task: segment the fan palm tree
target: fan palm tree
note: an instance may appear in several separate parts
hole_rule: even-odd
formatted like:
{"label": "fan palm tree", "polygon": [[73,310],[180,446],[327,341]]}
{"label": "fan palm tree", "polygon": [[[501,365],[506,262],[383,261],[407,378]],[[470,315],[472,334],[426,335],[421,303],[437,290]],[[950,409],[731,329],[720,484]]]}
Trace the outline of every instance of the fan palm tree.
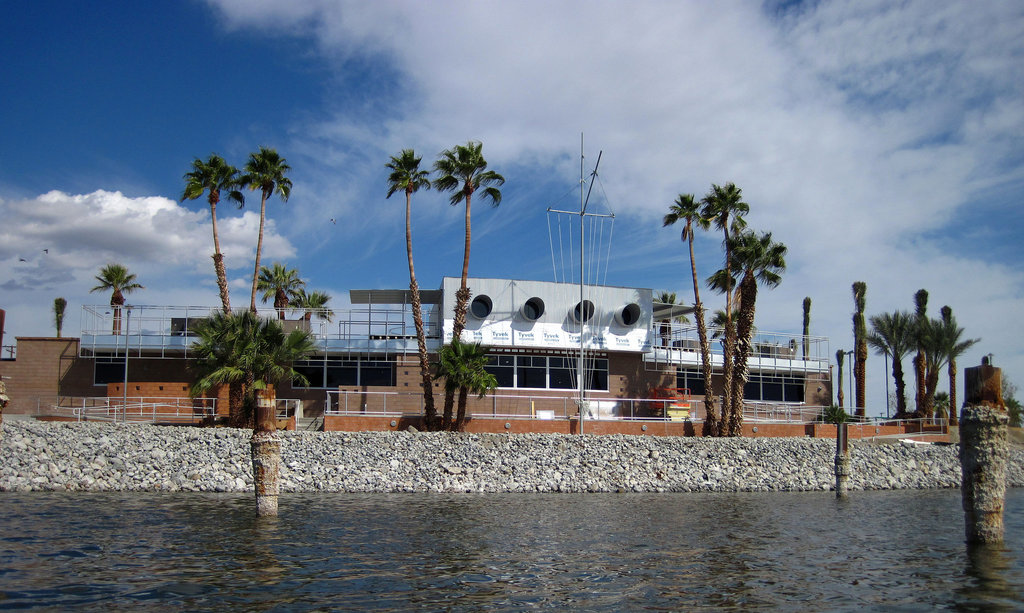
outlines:
{"label": "fan palm tree", "polygon": [[740,436],[742,424],[743,393],[748,377],[747,363],[751,351],[758,284],[772,289],[781,283],[781,274],[786,268],[785,257],[787,250],[786,245],[774,241],[770,232],[758,235],[748,230],[735,237],[733,247],[734,269],[741,278],[739,285],[739,313],[736,322],[736,342],[732,386],[728,393],[726,406],[729,413],[728,436]]}
{"label": "fan palm tree", "polygon": [[417,157],[413,149],[403,149],[398,156],[392,156],[387,166],[391,171],[388,180],[387,199],[400,190],[404,192],[406,201],[405,225],[407,254],[410,279],[410,291],[414,323],[417,339],[418,353],[425,412],[424,423],[428,430],[436,430],[438,426],[437,421],[437,413],[434,403],[432,380],[426,342],[421,299],[415,272],[412,245],[411,212],[411,195],[421,189],[430,189],[431,184],[428,171],[420,170],[421,157]]}
{"label": "fan palm tree", "polygon": [[257,512],[259,516],[277,515],[278,479],[280,468],[280,439],[277,433],[276,415],[272,404],[256,401],[256,393],[287,379],[302,384],[309,382],[291,366],[294,362],[305,358],[315,350],[312,336],[307,332],[297,329],[286,335],[278,322],[260,317],[248,310],[235,314],[216,313],[198,326],[199,339],[194,346],[199,376],[192,387],[192,395],[198,396],[219,385],[234,383],[242,383],[246,404],[250,407],[256,404],[256,418],[251,445]]}
{"label": "fan palm tree", "polygon": [[280,321],[285,319],[285,311],[289,306],[290,302],[298,297],[299,290],[305,287],[305,282],[300,278],[297,269],[289,269],[279,262],[274,262],[271,268],[261,267],[257,283],[257,289],[262,292],[262,301],[266,302],[273,297],[273,306],[277,310]]}
{"label": "fan palm tree", "polygon": [[950,424],[954,425],[958,424],[957,403],[957,367],[956,360],[970,348],[979,343],[981,339],[969,339],[961,340],[964,330],[958,326],[950,306],[944,306],[941,310],[942,332],[941,337],[943,346],[948,362],[949,392],[948,390]]}
{"label": "fan palm tree", "polygon": [[706,436],[718,436],[720,432],[720,422],[712,386],[712,371],[710,345],[705,318],[705,311],[700,297],[698,276],[694,253],[694,225],[706,230],[710,228],[710,220],[701,214],[702,209],[701,204],[695,201],[693,194],[680,194],[663,219],[663,228],[685,220],[680,239],[688,242],[694,298],[694,317],[697,323],[698,336],[700,345],[705,394],[704,402],[705,410],[705,418],[702,434]]}
{"label": "fan palm tree", "polygon": [[54,300],[53,306],[53,310],[55,321],[56,337],[61,339],[63,323],[67,302],[63,297],[59,297]]}
{"label": "fan palm tree", "polygon": [[[465,145],[459,145],[441,152],[439,159],[434,164],[434,170],[439,175],[432,185],[436,190],[446,192],[451,191],[450,204],[455,207],[461,202],[465,201],[465,233],[464,254],[460,288],[456,293],[453,326],[453,339],[459,339],[465,327],[467,308],[470,292],[467,286],[471,240],[471,206],[473,194],[478,190],[482,190],[483,196],[491,201],[493,206],[498,206],[501,201],[501,192],[498,188],[505,183],[504,177],[492,170],[487,170],[487,163],[482,154],[482,142],[470,141]],[[444,410],[447,415],[451,414],[455,391],[446,388]]]}
{"label": "fan palm tree", "polygon": [[[729,397],[732,387],[734,365],[732,357],[735,353],[736,331],[732,316],[735,308],[732,293],[733,292],[730,236],[737,234],[746,227],[744,216],[749,213],[749,205],[742,201],[742,192],[734,183],[730,182],[722,186],[714,184],[702,200],[701,217],[709,220],[715,227],[723,232],[723,248],[725,255],[725,266],[720,270],[724,272],[717,284],[711,283],[712,287],[726,294],[726,319],[724,329],[725,341],[723,347],[724,356],[722,378],[725,399],[721,417],[723,424],[728,423],[726,413],[729,409]],[[723,434],[727,431],[728,427],[722,427]]]}
{"label": "fan palm tree", "polygon": [[894,312],[871,316],[870,321],[871,330],[866,337],[866,341],[878,354],[888,356],[892,362],[892,376],[894,380],[896,399],[896,419],[905,418],[907,414],[905,382],[902,360],[916,345],[914,333],[915,320],[913,315],[903,311]]}
{"label": "fan palm tree", "polygon": [[132,293],[145,287],[136,282],[136,275],[129,272],[123,264],[111,263],[101,268],[99,274],[94,277],[99,284],[91,289],[90,293],[100,291],[111,291],[110,305],[113,311],[113,334],[120,334],[121,326],[121,317],[122,307],[125,303],[124,295]]}
{"label": "fan palm tree", "polygon": [[855,312],[853,316],[854,342],[854,372],[856,396],[855,401],[855,416],[862,418],[866,417],[866,363],[868,351],[868,344],[866,339],[867,331],[864,314],[865,308],[866,283],[859,281],[853,283],[852,288],[855,305]]}
{"label": "fan palm tree", "polygon": [[[450,426],[453,431],[462,431],[465,423],[468,393],[472,392],[482,398],[490,391],[497,387],[497,380],[493,374],[487,372],[486,365],[488,360],[485,349],[478,343],[463,343],[457,338],[453,338],[452,342],[441,349],[434,379],[444,379],[445,390],[458,391],[458,412],[455,422]],[[444,415],[446,425],[450,422],[451,415]]]}
{"label": "fan palm tree", "polygon": [[304,321],[310,322],[314,313],[327,322],[333,322],[334,312],[327,306],[332,297],[328,293],[319,290],[315,290],[307,294],[304,288],[299,288],[295,293],[291,305],[304,311],[302,316]]}
{"label": "fan palm tree", "polygon": [[238,183],[240,187],[261,191],[261,200],[260,219],[251,294],[250,310],[256,313],[256,297],[265,222],[267,198],[276,193],[283,202],[287,201],[290,195],[292,183],[285,175],[291,168],[275,149],[260,146],[259,151],[251,154]]}
{"label": "fan palm tree", "polygon": [[219,155],[211,154],[206,162],[196,157],[192,164],[192,170],[184,175],[186,185],[181,200],[198,199],[205,191],[210,208],[215,252],[213,258],[223,312],[231,313],[226,270],[220,248],[216,209],[221,199],[221,195],[224,191],[228,200],[236,203],[240,209],[244,204],[244,197],[239,188],[239,172],[235,167],[228,164]]}
{"label": "fan palm tree", "polygon": [[505,183],[504,177],[492,170],[487,170],[487,163],[482,154],[482,142],[470,141],[465,145],[459,145],[441,152],[439,159],[434,163],[434,169],[439,175],[432,185],[439,191],[452,192],[449,203],[454,206],[465,201],[465,235],[464,254],[460,289],[457,293],[454,317],[454,338],[459,338],[464,327],[469,295],[467,284],[471,241],[471,206],[473,194],[478,190],[482,190],[483,196],[491,201],[493,206],[498,206],[501,201],[501,193],[498,188]]}

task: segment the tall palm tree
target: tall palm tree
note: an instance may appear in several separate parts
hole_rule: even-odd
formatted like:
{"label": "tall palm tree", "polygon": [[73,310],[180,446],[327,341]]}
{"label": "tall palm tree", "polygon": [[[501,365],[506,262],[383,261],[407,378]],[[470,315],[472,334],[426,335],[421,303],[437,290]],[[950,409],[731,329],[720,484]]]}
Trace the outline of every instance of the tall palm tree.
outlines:
{"label": "tall palm tree", "polygon": [[63,297],[59,297],[54,300],[53,307],[54,318],[56,330],[56,337],[61,339],[63,323],[67,302]]}
{"label": "tall palm tree", "polygon": [[810,324],[811,298],[808,296],[803,299],[803,336],[802,343],[803,359],[806,360],[809,353],[809,328]]}
{"label": "tall palm tree", "polygon": [[289,269],[279,262],[274,262],[271,268],[261,267],[257,283],[257,289],[262,292],[262,301],[266,302],[272,298],[280,320],[285,320],[285,312],[291,301],[298,297],[298,291],[305,287],[305,282],[300,278],[297,269]]}
{"label": "tall palm tree", "polygon": [[121,326],[121,317],[122,307],[125,303],[124,294],[129,294],[145,287],[136,282],[136,275],[130,272],[124,265],[117,263],[111,263],[101,268],[99,274],[94,277],[99,284],[91,289],[89,293],[111,290],[110,304],[113,311],[113,334],[120,334]]}
{"label": "tall palm tree", "polygon": [[927,304],[929,295],[925,289],[920,289],[914,294],[915,310],[915,332],[917,352],[913,362],[916,386],[915,397],[915,412],[919,417],[924,415],[924,408],[926,396],[926,369],[927,363],[922,339],[927,327]]}
{"label": "tall palm tree", "polygon": [[774,241],[770,232],[759,234],[747,231],[734,238],[734,269],[741,277],[739,284],[739,315],[736,322],[736,343],[732,387],[728,395],[727,407],[729,412],[728,435],[740,437],[742,425],[743,391],[748,378],[747,366],[752,344],[757,293],[759,284],[769,288],[777,287],[782,281],[781,273],[786,269],[785,257],[787,250],[786,245]]}
{"label": "tall palm tree", "polygon": [[487,170],[487,163],[482,154],[482,142],[470,141],[465,145],[459,145],[441,152],[439,159],[434,163],[434,169],[439,175],[432,185],[436,190],[446,192],[451,191],[450,204],[454,206],[465,201],[465,235],[464,254],[460,289],[457,293],[454,320],[454,338],[458,338],[464,328],[469,295],[467,284],[471,241],[471,204],[473,194],[478,190],[482,190],[483,196],[491,201],[493,206],[498,206],[501,201],[501,193],[498,188],[505,183],[504,177],[492,170]]}
{"label": "tall palm tree", "polygon": [[[742,201],[742,192],[734,183],[730,182],[722,186],[714,184],[702,200],[701,217],[707,219],[719,230],[723,231],[723,248],[725,256],[725,266],[720,270],[725,272],[719,279],[717,289],[726,294],[726,320],[724,329],[725,339],[723,350],[724,356],[722,378],[725,399],[721,417],[723,424],[727,424],[727,413],[730,404],[728,399],[733,387],[733,376],[734,364],[732,358],[735,352],[736,332],[732,316],[734,311],[730,236],[737,234],[746,227],[744,216],[749,213],[749,205]],[[722,427],[722,434],[726,433],[728,427]],[[711,282],[713,289],[715,284]]]}
{"label": "tall palm tree", "polygon": [[291,304],[294,307],[303,310],[303,320],[310,323],[313,313],[317,314],[320,318],[328,322],[333,322],[334,312],[327,306],[332,297],[328,293],[319,290],[315,290],[307,294],[304,288],[299,288],[296,292]]}
{"label": "tall palm tree", "polygon": [[276,193],[283,202],[287,201],[290,195],[292,182],[285,174],[292,169],[275,149],[261,146],[257,152],[251,154],[238,181],[240,187],[261,191],[261,200],[260,219],[251,294],[250,310],[256,313],[256,297],[265,222],[267,198]]}
{"label": "tall palm tree", "polygon": [[855,401],[855,416],[862,418],[866,416],[866,362],[868,353],[867,332],[864,313],[865,309],[866,283],[859,281],[853,283],[852,289],[855,305],[855,312],[853,316],[854,346],[855,351],[854,358],[854,372],[856,396]]}
{"label": "tall palm tree", "polygon": [[226,192],[227,199],[240,207],[244,206],[244,197],[239,188],[239,172],[235,167],[228,164],[219,155],[211,154],[206,162],[198,158],[193,161],[192,170],[184,175],[186,185],[181,200],[196,199],[206,192],[211,214],[213,236],[215,251],[213,257],[223,312],[231,313],[226,270],[220,248],[216,209],[221,199],[221,193]]}
{"label": "tall palm tree", "polygon": [[192,387],[193,395],[198,396],[218,385],[240,381],[244,387],[245,402],[251,407],[254,403],[256,418],[251,445],[257,512],[259,516],[277,516],[278,480],[280,469],[280,440],[277,430],[275,410],[272,404],[257,401],[256,393],[284,380],[308,383],[304,376],[293,369],[292,364],[307,357],[315,348],[312,336],[305,331],[295,330],[286,335],[278,322],[260,317],[249,310],[234,314],[216,313],[198,326],[199,339],[194,346],[199,376]]}
{"label": "tall palm tree", "polygon": [[837,384],[838,382],[837,399],[838,407],[843,408],[844,401],[843,382],[843,372],[845,353],[842,349],[838,349],[835,356],[837,364],[838,371]]}
{"label": "tall palm tree", "polygon": [[[486,350],[478,343],[463,343],[457,338],[453,338],[452,342],[442,347],[439,356],[435,378],[443,378],[445,390],[458,391],[458,412],[455,422],[449,427],[455,431],[462,431],[465,423],[468,393],[472,392],[482,398],[490,391],[497,387],[497,378],[486,370],[487,358]],[[448,425],[451,415],[447,414],[444,419]]]}
{"label": "tall palm tree", "polygon": [[[453,339],[459,339],[465,327],[467,308],[470,292],[467,286],[471,240],[471,206],[473,194],[478,190],[482,190],[483,196],[491,201],[493,206],[498,206],[501,201],[501,192],[498,188],[505,183],[504,177],[492,170],[487,170],[487,163],[482,154],[482,142],[470,141],[465,145],[459,145],[441,152],[439,158],[434,164],[434,170],[439,175],[432,185],[436,190],[446,192],[451,191],[450,204],[455,207],[461,202],[465,201],[465,231],[464,254],[460,288],[456,293],[453,326]],[[446,389],[444,410],[447,415],[451,413],[454,400],[454,390]]]}
{"label": "tall palm tree", "polygon": [[701,433],[706,436],[720,436],[720,419],[716,405],[716,399],[712,385],[712,370],[710,344],[706,325],[704,308],[700,297],[698,276],[694,253],[694,225],[706,230],[710,228],[710,219],[703,216],[701,204],[695,201],[693,194],[680,194],[663,219],[663,228],[681,221],[686,221],[680,239],[688,242],[694,298],[694,315],[697,325],[701,354],[702,371],[705,393],[704,403],[705,409],[705,419]]}
{"label": "tall palm tree", "polygon": [[404,192],[406,201],[405,226],[407,255],[410,279],[410,291],[414,323],[417,339],[418,353],[425,412],[424,422],[427,430],[434,430],[438,428],[436,408],[434,402],[432,380],[427,349],[422,311],[422,304],[414,267],[412,244],[411,213],[411,195],[421,189],[430,189],[429,171],[420,170],[421,157],[416,156],[413,149],[403,149],[398,156],[392,156],[387,166],[391,171],[388,180],[387,199],[400,190]]}
{"label": "tall palm tree", "polygon": [[969,339],[961,340],[964,332],[958,325],[950,307],[945,305],[941,310],[942,332],[941,337],[944,350],[948,360],[949,396],[949,416],[950,424],[954,425],[958,424],[957,403],[957,367],[956,360],[971,347],[980,342],[981,339]]}
{"label": "tall palm tree", "polygon": [[902,363],[902,359],[916,347],[914,331],[915,321],[914,316],[904,311],[896,311],[891,313],[884,313],[870,317],[870,323],[871,329],[866,338],[867,343],[879,354],[888,356],[892,362],[892,372],[897,400],[896,413],[896,419],[907,417],[906,392],[906,387]]}

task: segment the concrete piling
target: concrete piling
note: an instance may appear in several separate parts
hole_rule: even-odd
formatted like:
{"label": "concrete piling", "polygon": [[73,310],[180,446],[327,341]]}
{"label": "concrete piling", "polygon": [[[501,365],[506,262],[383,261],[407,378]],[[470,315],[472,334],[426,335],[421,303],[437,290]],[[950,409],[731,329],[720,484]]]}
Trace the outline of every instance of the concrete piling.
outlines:
{"label": "concrete piling", "polygon": [[835,485],[836,497],[840,499],[847,497],[848,493],[848,482],[850,474],[850,457],[848,443],[848,423],[841,423],[837,425],[836,450],[834,463],[835,469]]}

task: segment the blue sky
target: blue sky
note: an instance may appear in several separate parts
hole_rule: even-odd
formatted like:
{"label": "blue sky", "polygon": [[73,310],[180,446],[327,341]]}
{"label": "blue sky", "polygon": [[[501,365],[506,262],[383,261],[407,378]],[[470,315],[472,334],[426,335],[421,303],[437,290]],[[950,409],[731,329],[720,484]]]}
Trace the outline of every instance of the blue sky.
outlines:
{"label": "blue sky", "polygon": [[[689,297],[688,263],[677,230],[661,228],[660,219],[679,192],[705,193],[712,183],[737,182],[751,206],[750,225],[787,243],[789,269],[780,288],[760,294],[757,325],[761,330],[799,331],[803,296],[812,296],[812,333],[829,336],[832,350],[850,347],[851,282],[866,281],[868,314],[911,306],[914,291],[930,290],[932,313],[949,303],[969,336],[984,339],[960,364],[973,364],[990,351],[1012,380],[1024,383],[1023,269],[1017,237],[1024,224],[1024,5],[1007,2],[841,2],[787,3],[637,2],[365,2],[212,0],[208,2],[98,2],[5,3],[5,33],[0,43],[0,304],[7,312],[6,337],[52,334],[49,307],[58,295],[70,301],[66,333],[77,334],[80,306],[105,303],[107,297],[87,292],[100,265],[118,260],[137,273],[146,290],[130,298],[144,304],[217,304],[206,201],[177,202],[191,159],[217,152],[239,167],[260,144],[275,147],[291,163],[294,189],[289,203],[271,200],[264,261],[282,260],[344,307],[348,289],[406,286],[402,198],[385,199],[388,156],[414,147],[428,166],[443,148],[480,139],[490,166],[507,178],[501,207],[475,206],[471,275],[551,280],[547,208],[578,206],[579,134],[585,132],[588,170],[602,150],[601,181],[592,206],[616,215],[606,282],[678,291]],[[427,191],[414,197],[414,244],[420,286],[435,287],[461,267],[462,216],[442,195]],[[243,210],[218,209],[234,303],[246,303],[259,199],[253,193]],[[719,237],[707,234],[698,240],[698,265],[704,275],[720,262]],[[882,359],[873,356],[868,367],[871,404],[884,403]]]}

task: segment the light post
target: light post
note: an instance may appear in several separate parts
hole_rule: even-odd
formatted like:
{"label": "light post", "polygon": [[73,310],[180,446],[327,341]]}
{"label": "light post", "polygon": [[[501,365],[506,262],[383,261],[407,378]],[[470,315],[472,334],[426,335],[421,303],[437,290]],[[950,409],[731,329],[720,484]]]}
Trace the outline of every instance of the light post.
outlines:
{"label": "light post", "polygon": [[124,331],[125,341],[124,368],[123,397],[123,421],[127,422],[127,397],[128,375],[128,363],[129,341],[128,337],[130,326],[131,305],[125,305],[126,315],[126,323]]}

